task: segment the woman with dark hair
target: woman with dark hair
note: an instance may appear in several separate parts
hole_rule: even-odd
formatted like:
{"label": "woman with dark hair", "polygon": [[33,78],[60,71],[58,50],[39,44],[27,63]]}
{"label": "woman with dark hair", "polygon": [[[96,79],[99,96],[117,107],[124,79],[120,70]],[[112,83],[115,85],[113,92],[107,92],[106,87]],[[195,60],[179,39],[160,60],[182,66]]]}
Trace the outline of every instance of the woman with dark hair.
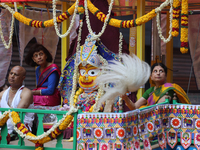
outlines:
{"label": "woman with dark hair", "polygon": [[190,103],[190,101],[188,97],[185,92],[179,85],[170,83],[166,83],[167,73],[167,67],[162,63],[156,63],[152,65],[151,70],[151,79],[155,86],[148,89],[139,100],[135,103],[134,103],[125,95],[122,96],[122,98],[125,102],[128,107],[132,110],[140,108],[142,106],[148,106],[153,105],[157,103],[165,102],[166,96],[166,92],[168,92],[170,97],[170,104],[174,93],[174,92],[176,93],[178,98],[181,103]]}
{"label": "woman with dark hair", "polygon": [[60,94],[56,87],[57,87],[59,80],[60,74],[61,74],[59,69],[57,65],[52,63],[52,56],[50,53],[43,45],[39,44],[34,44],[30,49],[25,59],[26,64],[27,64],[33,67],[38,66],[36,69],[36,76],[37,88],[33,90],[32,91],[33,95],[34,105],[49,106],[55,106],[60,105],[61,101],[60,96]]}

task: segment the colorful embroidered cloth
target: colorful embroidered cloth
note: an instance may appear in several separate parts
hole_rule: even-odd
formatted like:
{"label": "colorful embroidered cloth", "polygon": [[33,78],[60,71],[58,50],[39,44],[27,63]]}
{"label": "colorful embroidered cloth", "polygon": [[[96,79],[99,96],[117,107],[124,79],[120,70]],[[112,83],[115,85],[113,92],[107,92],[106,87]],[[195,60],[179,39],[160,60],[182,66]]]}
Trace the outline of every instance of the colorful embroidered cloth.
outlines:
{"label": "colorful embroidered cloth", "polygon": [[171,90],[172,90],[176,93],[178,98],[181,103],[191,104],[189,103],[191,103],[186,93],[185,92],[179,85],[170,83],[165,83],[165,84],[158,88],[154,91],[151,93],[150,94],[149,98],[147,100],[147,104],[148,106],[156,104],[159,100],[159,99],[163,97],[166,93],[167,92]]}
{"label": "colorful embroidered cloth", "polygon": [[165,148],[167,143],[172,148],[174,148],[178,141],[178,138],[180,138],[181,144],[185,149],[190,146],[192,139],[192,134],[196,135],[195,136],[196,147],[200,146],[200,105],[176,104],[165,104],[163,105],[155,105],[150,108],[142,110],[136,110],[123,113],[86,113],[78,114],[77,123],[77,148],[84,150],[88,149],[95,150],[97,147],[97,143],[99,143],[99,149],[104,150],[104,148],[116,150],[122,150],[126,148],[140,150],[140,144],[142,138],[143,144],[144,149],[151,149],[151,140],[157,136],[160,147]]}

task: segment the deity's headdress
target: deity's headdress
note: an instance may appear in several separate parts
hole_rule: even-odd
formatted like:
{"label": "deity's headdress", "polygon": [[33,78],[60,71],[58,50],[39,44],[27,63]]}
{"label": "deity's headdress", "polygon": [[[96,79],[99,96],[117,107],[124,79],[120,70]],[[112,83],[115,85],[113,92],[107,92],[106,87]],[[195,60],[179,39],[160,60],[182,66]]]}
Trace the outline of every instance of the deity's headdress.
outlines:
{"label": "deity's headdress", "polygon": [[102,64],[101,58],[100,57],[97,53],[97,47],[99,47],[94,44],[96,44],[96,40],[91,41],[87,41],[93,37],[89,34],[87,37],[88,40],[85,41],[84,45],[80,46],[80,49],[77,54],[78,56],[76,58],[76,62],[78,66],[81,64],[83,65],[81,66],[87,66],[85,65],[89,64],[96,67],[100,67]]}

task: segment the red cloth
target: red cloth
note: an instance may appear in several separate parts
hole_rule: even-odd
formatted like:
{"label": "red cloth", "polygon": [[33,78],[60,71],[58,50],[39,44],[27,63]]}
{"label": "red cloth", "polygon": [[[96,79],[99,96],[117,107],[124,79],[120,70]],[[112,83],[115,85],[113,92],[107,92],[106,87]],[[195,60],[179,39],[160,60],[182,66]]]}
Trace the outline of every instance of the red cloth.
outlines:
{"label": "red cloth", "polygon": [[[54,93],[51,95],[33,95],[34,105],[35,106],[39,106],[37,105],[44,106],[55,106],[60,105],[61,101],[60,103],[60,91],[59,93],[58,89],[55,89]],[[35,89],[33,90],[36,90],[47,89],[45,88],[47,87],[39,87]]]}

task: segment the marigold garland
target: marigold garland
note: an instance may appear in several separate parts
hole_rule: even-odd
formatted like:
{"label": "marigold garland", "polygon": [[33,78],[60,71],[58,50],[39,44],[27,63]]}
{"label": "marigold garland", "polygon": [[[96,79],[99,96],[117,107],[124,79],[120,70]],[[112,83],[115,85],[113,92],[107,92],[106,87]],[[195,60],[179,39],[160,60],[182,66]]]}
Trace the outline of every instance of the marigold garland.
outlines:
{"label": "marigold garland", "polygon": [[172,28],[172,33],[171,33],[173,37],[177,37],[179,33],[179,20],[180,8],[180,4],[181,4],[179,0],[174,0],[173,3],[173,13]]}
{"label": "marigold garland", "polygon": [[[25,24],[26,25],[38,28],[42,28],[54,26],[54,24],[53,19],[52,19],[45,21],[40,21],[31,19],[24,16],[17,12],[16,12],[13,14],[16,19],[21,22]],[[74,3],[68,10],[60,15],[56,18],[58,24],[59,23],[60,23],[67,19],[73,14],[75,7],[76,3]]]}
{"label": "marigold garland", "polygon": [[9,118],[9,111],[7,111],[3,113],[0,117],[0,127],[1,127],[6,123]]}
{"label": "marigold garland", "polygon": [[[109,19],[108,22],[109,25],[120,28],[129,28],[141,25],[142,24],[147,22],[156,16],[155,9],[153,9],[153,10],[145,15],[144,15],[141,17],[134,20],[125,20],[125,21],[112,18]],[[93,5],[90,0],[87,0],[88,6],[89,11],[94,15],[101,21],[104,22],[106,19],[106,15]]]}
{"label": "marigold garland", "polygon": [[181,17],[181,39],[180,37],[181,44],[180,49],[181,53],[187,53],[188,51],[188,0],[182,0],[182,4]]}
{"label": "marigold garland", "polygon": [[43,150],[44,149],[43,144],[36,143],[35,146],[35,150]]}
{"label": "marigold garland", "polygon": [[83,14],[85,10],[84,5],[84,0],[80,0],[79,3],[78,9],[78,13]]}
{"label": "marigold garland", "polygon": [[[71,121],[72,121],[73,117],[72,115],[69,115],[66,117],[65,118],[55,130],[48,135],[47,135],[41,139],[39,140],[35,140],[33,139],[38,137],[37,136],[33,134],[27,129],[23,123],[22,124],[18,113],[14,111],[12,111],[11,114],[11,118],[13,122],[15,127],[14,126],[14,130],[16,126],[17,130],[15,131],[22,137],[28,137],[26,136],[33,137],[32,140],[28,139],[30,141],[34,143],[35,143],[35,145],[36,149],[34,150],[43,150],[43,144],[52,140],[53,139],[54,139],[59,135],[67,128]],[[4,118],[5,118],[8,116],[6,115]]]}

